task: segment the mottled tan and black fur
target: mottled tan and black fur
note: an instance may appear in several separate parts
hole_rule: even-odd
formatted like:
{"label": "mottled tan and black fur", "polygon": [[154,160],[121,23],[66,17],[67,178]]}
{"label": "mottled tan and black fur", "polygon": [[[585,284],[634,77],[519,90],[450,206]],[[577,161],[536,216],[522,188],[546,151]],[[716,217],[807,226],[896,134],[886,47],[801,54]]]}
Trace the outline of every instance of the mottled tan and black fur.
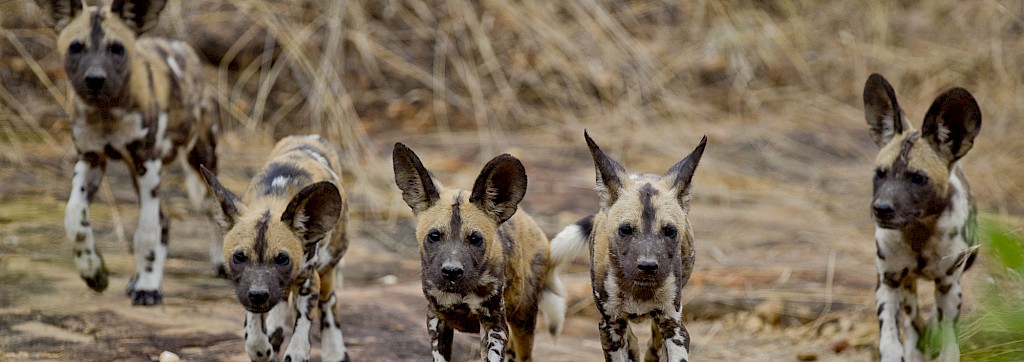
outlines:
{"label": "mottled tan and black fur", "polygon": [[695,260],[694,237],[688,218],[691,180],[706,145],[706,136],[695,150],[661,176],[641,173],[627,174],[625,168],[605,154],[586,132],[585,137],[595,162],[601,209],[598,213],[567,227],[552,240],[552,258],[558,260],[580,254],[589,248],[590,252],[592,284],[595,302],[601,315],[599,326],[605,359],[609,361],[639,361],[640,347],[629,325],[630,321],[651,320],[652,337],[646,352],[646,361],[685,361],[689,359],[689,335],[682,322],[681,303],[682,289],[689,279]]}
{"label": "mottled tan and black fur", "polygon": [[[108,160],[121,160],[126,162],[139,198],[139,220],[133,239],[136,273],[127,289],[133,304],[148,305],[161,303],[163,268],[167,253],[169,220],[161,209],[159,191],[163,165],[177,158],[183,161],[189,195],[194,207],[201,208],[206,195],[199,174],[200,163],[216,171],[215,139],[216,127],[214,105],[203,84],[203,71],[195,52],[184,42],[138,36],[155,25],[165,2],[161,0],[115,0],[108,7],[86,6],[79,0],[36,0],[58,32],[57,45],[72,92],[74,105],[71,116],[72,137],[78,156],[65,216],[65,228],[68,241],[74,242],[75,262],[81,276],[91,288],[102,292],[108,285],[107,269],[94,244],[94,238],[89,219],[89,206],[102,179]],[[219,237],[215,237],[210,256],[218,269],[222,270]]]}
{"label": "mottled tan and black fur", "polygon": [[230,278],[235,282],[237,299],[246,308],[246,351],[252,360],[275,360],[283,339],[289,296],[292,295],[296,314],[292,337],[285,355],[285,360],[308,361],[310,357],[310,337],[314,311],[320,309],[322,361],[348,360],[339,321],[339,308],[334,290],[335,269],[347,250],[347,201],[341,184],[339,163],[335,151],[316,135],[286,137],[277,143],[268,160],[252,180],[241,199],[222,186],[214,175],[204,171],[206,180],[221,206],[220,222],[224,230],[224,250]]}
{"label": "mottled tan and black fur", "polygon": [[941,337],[939,361],[956,361],[960,358],[955,329],[963,298],[960,282],[961,275],[973,262],[976,252],[975,227],[976,213],[970,187],[958,162],[971,148],[981,126],[981,110],[972,95],[962,88],[953,88],[938,96],[926,114],[920,131],[913,128],[905,119],[892,87],[881,75],[873,74],[867,80],[863,94],[866,118],[873,139],[880,148],[875,163],[871,209],[876,226],[875,239],[877,250],[876,267],[878,275],[876,299],[880,333],[879,351],[882,361],[922,361],[925,357],[919,343],[924,326],[919,314],[916,288],[917,278],[935,282],[935,308],[930,329]]}
{"label": "mottled tan and black fur", "polygon": [[444,187],[435,181],[412,150],[400,143],[394,146],[393,159],[396,182],[402,192],[403,198],[412,209],[416,220],[416,236],[421,254],[423,291],[430,305],[427,323],[432,342],[432,358],[436,361],[450,361],[453,331],[480,332],[482,360],[491,361],[513,360],[522,361],[530,360],[532,356],[533,333],[538,311],[543,312],[550,332],[556,336],[560,333],[565,311],[564,289],[549,258],[548,239],[530,216],[516,207],[525,195],[527,184],[526,173],[520,161],[506,153],[494,158],[483,168],[471,191]]}

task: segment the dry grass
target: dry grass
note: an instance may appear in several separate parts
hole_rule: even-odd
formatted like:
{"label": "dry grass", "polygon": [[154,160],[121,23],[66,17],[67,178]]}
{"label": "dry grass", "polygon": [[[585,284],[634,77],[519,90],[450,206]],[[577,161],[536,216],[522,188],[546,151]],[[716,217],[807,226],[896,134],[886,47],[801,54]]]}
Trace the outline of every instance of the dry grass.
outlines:
{"label": "dry grass", "polygon": [[[869,72],[881,72],[893,82],[913,121],[918,123],[932,97],[953,85],[965,86],[979,98],[985,115],[984,131],[971,158],[971,174],[1000,176],[975,179],[982,199],[990,210],[1019,213],[1024,200],[1019,163],[1024,149],[1013,118],[1024,106],[1020,92],[1024,54],[1024,4],[996,0],[968,3],[782,1],[761,2],[714,0],[677,3],[665,1],[434,1],[430,0],[321,2],[289,0],[245,0],[226,5],[210,2],[171,3],[163,23],[163,33],[199,41],[227,33],[221,54],[239,69],[218,68],[216,85],[229,127],[252,132],[272,127],[275,133],[322,132],[341,142],[357,183],[390,195],[390,190],[371,186],[388,181],[389,168],[368,134],[396,131],[453,135],[470,129],[485,156],[507,147],[509,134],[526,130],[593,129],[610,133],[625,126],[634,131],[626,144],[652,138],[655,147],[666,141],[642,130],[653,125],[669,125],[726,139],[730,132],[716,132],[716,125],[726,120],[770,130],[860,128],[860,89]],[[53,127],[45,127],[33,110],[67,102],[59,67],[49,50],[49,32],[18,14],[34,15],[35,5],[4,1],[3,41],[5,85],[0,93],[0,117],[6,149],[28,141],[54,142]],[[367,192],[366,205],[390,204]],[[26,95],[42,96],[26,102]],[[63,107],[44,115],[59,114]]]}

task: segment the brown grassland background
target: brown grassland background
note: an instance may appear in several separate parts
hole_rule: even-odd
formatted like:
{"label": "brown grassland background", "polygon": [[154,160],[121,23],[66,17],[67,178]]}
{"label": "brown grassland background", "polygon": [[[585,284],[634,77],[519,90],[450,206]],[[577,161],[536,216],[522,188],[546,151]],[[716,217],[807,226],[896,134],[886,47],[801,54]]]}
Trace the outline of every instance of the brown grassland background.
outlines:
{"label": "brown grassland background", "polygon": [[[684,298],[684,312],[696,361],[827,360],[860,361],[876,359],[873,226],[868,216],[874,146],[864,119],[860,92],[868,75],[878,71],[891,81],[911,123],[918,127],[932,99],[951,86],[965,87],[977,98],[983,113],[982,131],[963,163],[985,221],[1005,224],[1004,235],[1019,234],[1024,221],[1024,126],[1017,118],[1024,110],[1024,2],[1008,0],[950,1],[550,0],[457,0],[327,1],[295,0],[170,1],[151,35],[189,40],[207,59],[208,86],[216,88],[224,134],[219,142],[223,183],[240,193],[276,139],[291,133],[321,133],[337,145],[352,206],[352,249],[346,259],[344,287],[340,289],[343,328],[354,360],[423,360],[429,355],[418,276],[418,256],[408,210],[394,184],[389,153],[394,142],[406,142],[444,184],[469,187],[485,161],[504,151],[523,159],[531,182],[523,205],[549,235],[597,208],[593,167],[582,136],[584,130],[631,171],[664,172],[708,135],[708,146],[696,175],[690,218],[697,237],[698,261]],[[174,217],[163,307],[134,308],[119,290],[134,270],[128,247],[135,221],[135,199],[124,166],[112,166],[93,208],[93,226],[113,276],[110,291],[92,293],[77,277],[61,224],[74,158],[67,116],[70,96],[52,32],[33,1],[0,0],[0,360],[150,360],[166,349],[188,360],[245,360],[239,309],[229,282],[213,277],[205,252],[214,227],[186,204],[179,169],[168,172],[166,207]],[[984,250],[981,264],[967,274],[961,342],[965,360],[1024,360],[1024,338],[996,338],[1014,325],[985,322],[990,305],[1020,310],[1024,277],[1010,273]],[[538,332],[536,360],[595,360],[601,357],[586,265],[582,258],[565,278],[572,292],[566,331],[556,342]],[[459,336],[458,358],[470,360],[475,350],[474,336]],[[931,305],[931,287],[922,287],[923,302]]]}

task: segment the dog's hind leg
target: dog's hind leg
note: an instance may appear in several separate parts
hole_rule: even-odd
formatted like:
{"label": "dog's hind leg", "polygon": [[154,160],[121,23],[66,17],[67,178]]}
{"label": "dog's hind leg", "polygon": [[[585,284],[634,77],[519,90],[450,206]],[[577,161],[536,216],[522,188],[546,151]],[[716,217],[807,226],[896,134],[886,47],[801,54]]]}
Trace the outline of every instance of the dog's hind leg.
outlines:
{"label": "dog's hind leg", "polygon": [[218,171],[218,164],[216,154],[216,130],[212,128],[204,128],[193,147],[189,151],[186,157],[179,158],[182,162],[182,166],[185,175],[186,187],[190,201],[194,210],[206,213],[215,232],[210,245],[210,260],[218,276],[227,278],[227,271],[225,267],[225,259],[223,253],[223,238],[221,230],[216,221],[216,203],[208,199],[207,187],[204,181],[199,166],[204,167],[217,176]]}

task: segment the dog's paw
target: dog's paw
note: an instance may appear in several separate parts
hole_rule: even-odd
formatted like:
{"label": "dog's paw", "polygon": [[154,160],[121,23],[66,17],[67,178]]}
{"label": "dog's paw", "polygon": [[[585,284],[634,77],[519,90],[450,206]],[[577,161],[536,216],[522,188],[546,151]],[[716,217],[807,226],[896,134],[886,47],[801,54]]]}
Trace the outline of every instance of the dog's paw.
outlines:
{"label": "dog's paw", "polygon": [[147,291],[143,290],[136,290],[131,292],[132,305],[136,305],[149,306],[161,304],[162,302],[162,294],[160,290]]}
{"label": "dog's paw", "polygon": [[103,292],[109,285],[109,274],[105,264],[101,263],[99,268],[91,275],[81,275],[81,277],[92,290],[99,292]]}
{"label": "dog's paw", "polygon": [[276,361],[276,355],[271,348],[262,349],[259,347],[253,346],[251,350],[249,345],[246,346],[247,353],[251,361],[255,362],[259,362]]}

